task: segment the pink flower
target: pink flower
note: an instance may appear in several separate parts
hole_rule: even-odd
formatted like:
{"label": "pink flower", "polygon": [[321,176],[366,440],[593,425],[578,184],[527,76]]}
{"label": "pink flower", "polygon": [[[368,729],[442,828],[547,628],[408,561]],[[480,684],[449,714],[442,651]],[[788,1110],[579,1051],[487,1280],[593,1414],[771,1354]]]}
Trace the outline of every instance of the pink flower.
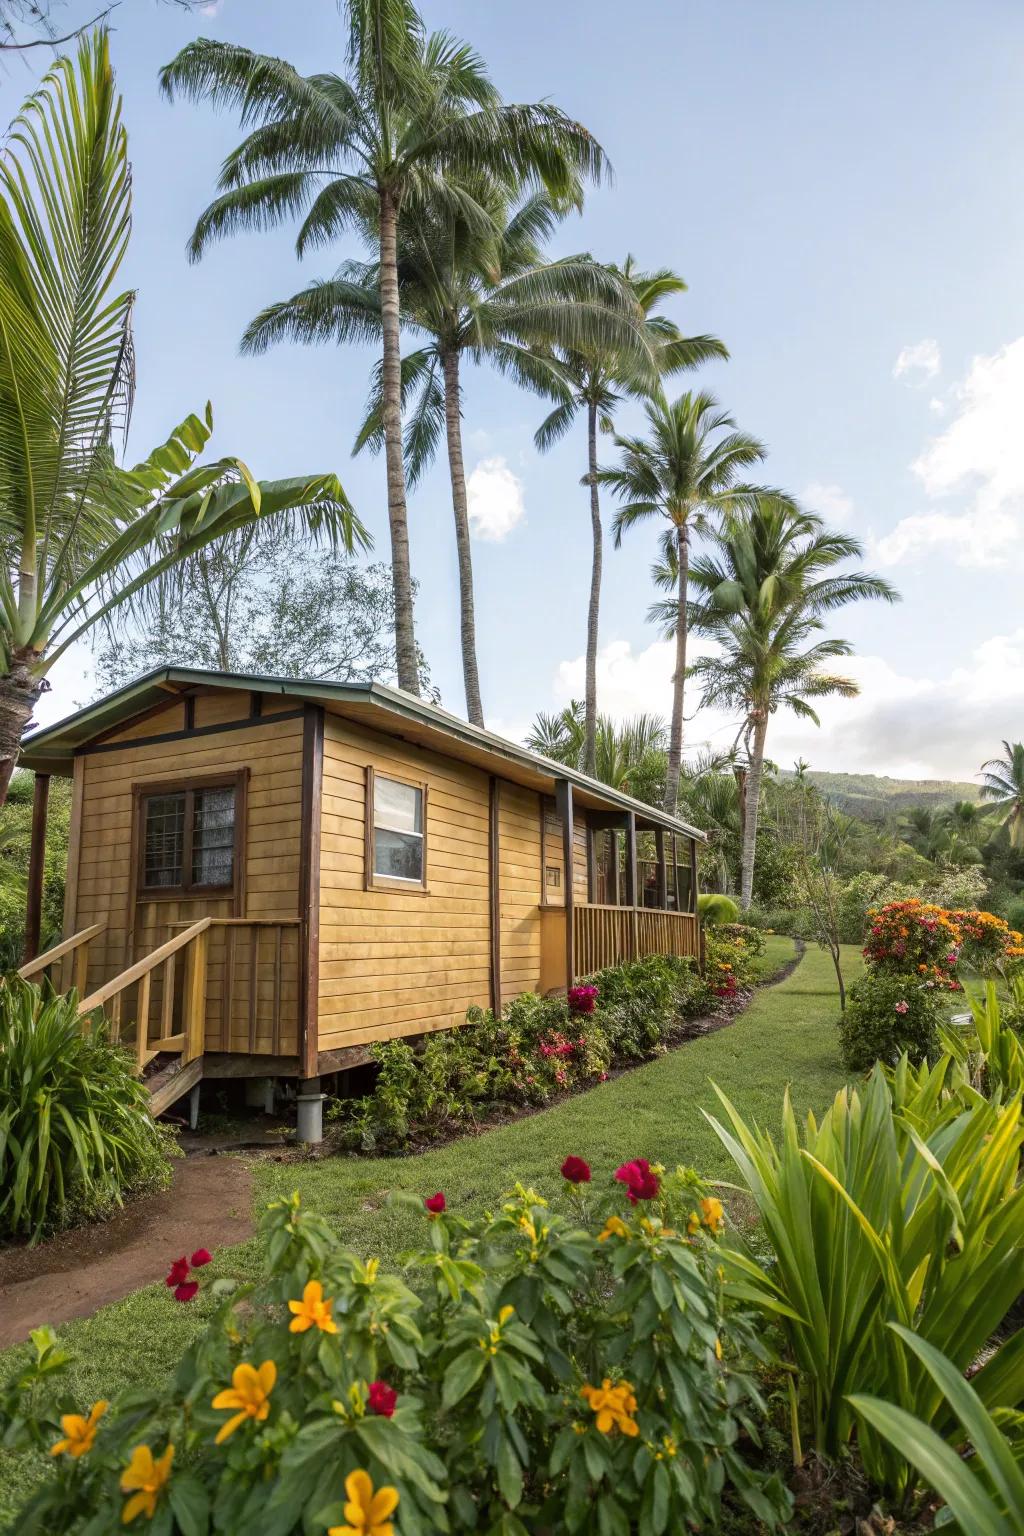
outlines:
{"label": "pink flower", "polygon": [[367,1406],[372,1414],[389,1418],[393,1416],[398,1393],[384,1381],[377,1380],[369,1384],[367,1398]]}
{"label": "pink flower", "polygon": [[901,1000],[895,1004],[895,1011],[902,1016],[909,1012],[909,1005],[907,1001]]}
{"label": "pink flower", "polygon": [[649,1162],[645,1159],[636,1159],[619,1167],[614,1176],[617,1181],[624,1183],[627,1187],[627,1194],[631,1204],[635,1205],[640,1200],[649,1200],[657,1197],[659,1190],[659,1182],[657,1177],[651,1170]]}
{"label": "pink flower", "polygon": [[584,1014],[592,1014],[595,1009],[598,997],[598,989],[593,986],[579,986],[569,989],[567,995],[568,1005],[571,1013]]}
{"label": "pink flower", "polygon": [[591,1182],[591,1168],[585,1160],[575,1155],[569,1155],[561,1166],[561,1172],[564,1179],[573,1184],[577,1185]]}

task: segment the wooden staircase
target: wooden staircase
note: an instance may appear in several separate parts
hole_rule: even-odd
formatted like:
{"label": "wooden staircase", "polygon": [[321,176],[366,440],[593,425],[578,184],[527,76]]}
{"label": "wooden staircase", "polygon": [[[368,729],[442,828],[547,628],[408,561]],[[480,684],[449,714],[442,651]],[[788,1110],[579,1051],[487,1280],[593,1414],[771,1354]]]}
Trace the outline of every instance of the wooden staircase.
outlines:
{"label": "wooden staircase", "polygon": [[[139,1077],[161,1056],[171,1057],[145,1078],[153,1116],[163,1113],[202,1079],[206,1029],[206,990],[209,932],[216,920],[208,917],[194,923],[81,999],[77,1010],[85,1030],[91,1027],[92,1018],[101,1008],[110,1020],[111,1039],[133,1050]],[[78,932],[21,967],[18,973],[25,980],[47,979],[60,991],[75,986],[80,996],[87,982],[89,945],[107,929],[105,921]],[[149,1019],[158,996],[158,1030],[151,1035]],[[175,986],[178,964],[185,966],[179,1000]]]}

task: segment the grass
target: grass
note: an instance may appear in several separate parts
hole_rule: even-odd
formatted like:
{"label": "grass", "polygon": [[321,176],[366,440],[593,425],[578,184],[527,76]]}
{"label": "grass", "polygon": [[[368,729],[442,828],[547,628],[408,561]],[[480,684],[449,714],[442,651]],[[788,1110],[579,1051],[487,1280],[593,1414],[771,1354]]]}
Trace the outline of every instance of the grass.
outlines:
{"label": "grass", "polygon": [[[821,1110],[845,1080],[837,1051],[835,978],[828,955],[811,946],[787,980],[759,993],[735,1023],[543,1112],[414,1157],[387,1159],[340,1158],[289,1164],[258,1163],[255,1184],[256,1208],[297,1188],[306,1204],[333,1219],[352,1248],[391,1263],[422,1234],[418,1213],[388,1206],[389,1191],[407,1189],[426,1195],[443,1189],[451,1209],[466,1212],[495,1205],[515,1181],[551,1188],[562,1160],[570,1151],[589,1160],[596,1180],[608,1180],[620,1162],[636,1156],[693,1166],[711,1178],[731,1178],[729,1159],[700,1111],[716,1104],[713,1081],[749,1116],[772,1128],[778,1125],[783,1088],[789,1083],[797,1110]],[[152,1286],[61,1330],[61,1337],[76,1359],[69,1385],[75,1399],[86,1406],[127,1386],[158,1384],[204,1325],[211,1309],[202,1299],[186,1308],[172,1303],[164,1286]],[[13,1515],[42,1469],[37,1458],[0,1455],[0,1529]],[[260,1261],[257,1241],[217,1254],[213,1272],[248,1277]],[[770,935],[765,961],[771,974],[793,956],[792,940]],[[843,962],[851,980],[861,965],[859,950],[849,945]],[[21,1351],[0,1352],[0,1381],[11,1372]]]}

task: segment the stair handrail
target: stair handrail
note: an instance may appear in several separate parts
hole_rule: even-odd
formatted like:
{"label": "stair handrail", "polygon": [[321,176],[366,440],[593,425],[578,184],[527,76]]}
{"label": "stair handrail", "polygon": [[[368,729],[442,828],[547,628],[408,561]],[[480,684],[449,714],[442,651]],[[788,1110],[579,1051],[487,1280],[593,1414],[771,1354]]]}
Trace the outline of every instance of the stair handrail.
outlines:
{"label": "stair handrail", "polygon": [[24,964],[17,971],[18,977],[28,981],[56,961],[72,954],[82,945],[86,945],[107,929],[107,922],[105,918],[98,922],[78,931]]}
{"label": "stair handrail", "polygon": [[79,1004],[78,1015],[82,1016],[102,1006],[118,993],[126,989],[161,964],[173,954],[184,948],[201,934],[209,930],[214,920],[210,917],[204,917],[132,965],[88,996]]}

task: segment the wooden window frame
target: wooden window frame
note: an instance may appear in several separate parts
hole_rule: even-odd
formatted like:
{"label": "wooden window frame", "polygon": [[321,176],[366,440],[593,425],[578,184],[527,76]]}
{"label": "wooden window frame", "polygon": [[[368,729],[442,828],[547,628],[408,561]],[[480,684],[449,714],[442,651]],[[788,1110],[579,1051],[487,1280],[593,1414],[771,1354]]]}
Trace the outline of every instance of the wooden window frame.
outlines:
{"label": "wooden window frame", "polygon": [[[415,895],[429,894],[428,875],[428,808],[429,786],[427,781],[389,771],[377,770],[371,765],[366,765],[365,776],[364,850],[365,884],[366,890],[381,890],[400,891]],[[375,871],[375,850],[374,787],[376,777],[419,791],[421,795],[421,823],[422,859],[421,876],[419,880],[379,874]]]}
{"label": "wooden window frame", "polygon": [[[132,886],[135,898],[142,901],[177,901],[201,898],[231,899],[236,916],[241,910],[244,899],[244,858],[247,828],[247,794],[250,769],[244,768],[219,774],[134,783],[132,787],[133,805],[133,837],[132,860],[134,871]],[[207,789],[233,789],[235,796],[235,812],[232,881],[224,885],[195,884],[192,879],[193,793]],[[145,885],[145,801],[153,796],[185,794],[185,815],[182,854],[182,885],[151,887]]]}

